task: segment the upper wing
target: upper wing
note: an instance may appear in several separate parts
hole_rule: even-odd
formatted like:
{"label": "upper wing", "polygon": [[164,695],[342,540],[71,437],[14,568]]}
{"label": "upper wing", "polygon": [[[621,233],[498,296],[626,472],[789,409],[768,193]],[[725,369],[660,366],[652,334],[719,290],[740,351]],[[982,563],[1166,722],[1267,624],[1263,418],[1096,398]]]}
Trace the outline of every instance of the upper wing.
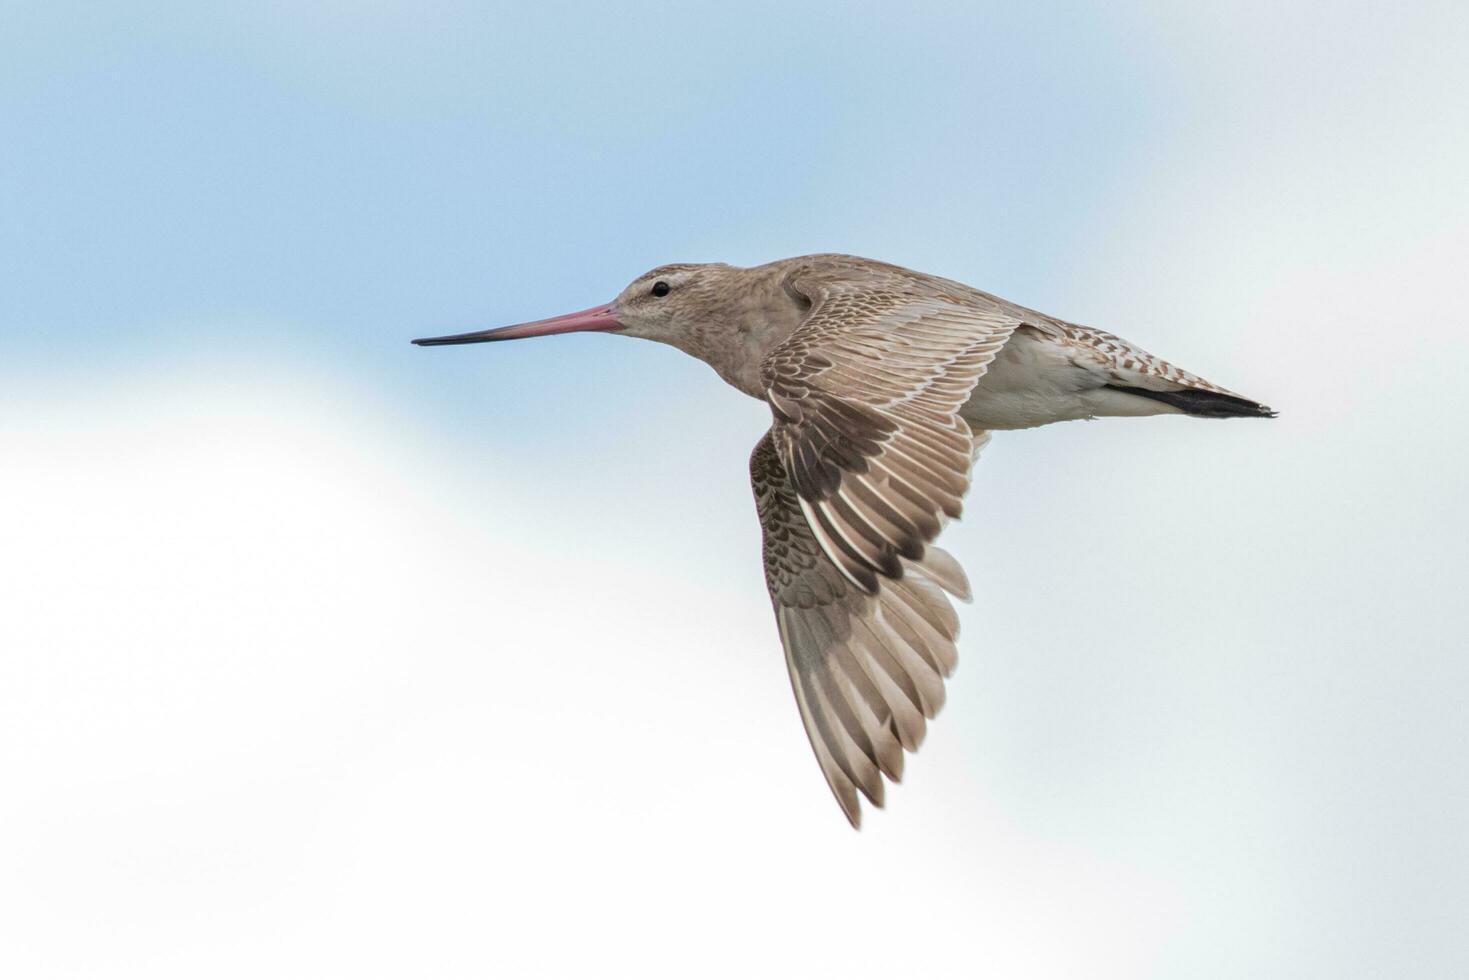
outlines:
{"label": "upper wing", "polygon": [[774,442],[772,429],[757,445],[750,459],[751,478],[762,529],[765,573],[801,718],[826,780],[853,827],[860,825],[859,789],[877,807],[883,804],[883,775],[896,782],[901,778],[904,749],[915,750],[944,699],[943,681],[956,665],[957,618],[944,590],[968,599],[968,585],[959,566],[944,552],[931,546],[922,562],[902,560],[902,579],[884,581],[873,596],[854,586],[825,554],[806,519]]}
{"label": "upper wing", "polygon": [[791,337],[772,351],[762,364],[762,380],[776,421],[770,435],[818,544],[845,579],[869,595],[877,595],[880,578],[900,579],[906,561],[919,561],[947,517],[958,517],[968,484],[974,436],[958,413],[977,381],[1022,319],[1021,310],[958,284],[874,263],[855,270],[810,269],[793,273],[787,285],[812,303],[808,315]]}

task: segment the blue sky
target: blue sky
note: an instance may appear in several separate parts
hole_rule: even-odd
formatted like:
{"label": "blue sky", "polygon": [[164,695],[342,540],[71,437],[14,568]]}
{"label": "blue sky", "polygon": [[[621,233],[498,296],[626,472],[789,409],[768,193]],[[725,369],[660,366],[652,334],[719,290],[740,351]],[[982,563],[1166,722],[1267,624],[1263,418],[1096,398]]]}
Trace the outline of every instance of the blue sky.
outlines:
{"label": "blue sky", "polygon": [[[423,381],[423,363],[397,348],[403,339],[441,328],[518,319],[605,299],[645,267],[676,259],[753,262],[815,250],[850,250],[986,276],[994,287],[1029,293],[1066,255],[1097,206],[1186,118],[1186,102],[1166,92],[1164,66],[1127,22],[1063,8],[1021,15],[957,7],[914,11],[716,4],[673,7],[377,5],[371,14],[285,4],[268,7],[32,8],[12,12],[0,113],[6,132],[4,249],[26,289],[6,292],[0,310],[12,354],[108,364],[180,345],[218,343],[344,359],[404,386]],[[526,355],[578,359],[602,348],[579,345]]]}
{"label": "blue sky", "polygon": [[[1455,975],[1465,968],[1464,629],[1465,354],[1469,86],[1459,5],[1221,4],[384,4],[0,4],[0,455],[0,587],[17,601],[0,621],[0,837],[1,917],[24,926],[0,943],[11,976],[584,974],[611,956],[655,975],[767,973],[772,962],[865,975],[1162,977]],[[1000,435],[980,463],[967,519],[948,534],[977,588],[948,705],[886,811],[850,836],[830,802],[796,720],[762,586],[744,461],[769,415],[674,350],[603,335],[422,351],[409,338],[516,322],[604,302],[642,270],[667,261],[757,262],[812,251],[850,251],[925,269],[1115,333],[1283,411],[1270,425],[1123,420]],[[730,923],[762,942],[730,946]]]}

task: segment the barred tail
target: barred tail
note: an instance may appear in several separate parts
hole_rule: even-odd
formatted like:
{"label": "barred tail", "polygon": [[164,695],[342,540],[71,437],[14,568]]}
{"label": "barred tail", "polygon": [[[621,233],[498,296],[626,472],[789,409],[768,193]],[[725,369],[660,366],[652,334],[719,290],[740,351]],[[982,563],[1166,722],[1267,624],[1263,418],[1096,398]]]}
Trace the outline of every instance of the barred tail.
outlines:
{"label": "barred tail", "polygon": [[1189,388],[1171,391],[1164,391],[1108,384],[1107,388],[1164,403],[1179,409],[1188,415],[1205,418],[1276,417],[1277,413],[1268,407],[1242,397],[1205,390]]}

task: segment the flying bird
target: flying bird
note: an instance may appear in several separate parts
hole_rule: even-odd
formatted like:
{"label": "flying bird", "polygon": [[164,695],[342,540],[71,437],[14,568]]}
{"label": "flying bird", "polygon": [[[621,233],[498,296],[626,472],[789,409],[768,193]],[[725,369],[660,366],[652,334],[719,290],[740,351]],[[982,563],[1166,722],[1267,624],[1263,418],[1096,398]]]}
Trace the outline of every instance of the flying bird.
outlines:
{"label": "flying bird", "polygon": [[609,304],[536,322],[412,342],[424,346],[467,344],[585,331],[615,332],[669,344],[705,362],[731,386],[770,405],[773,423],[750,456],[750,476],[762,531],[765,576],[799,713],[824,777],[851,825],[861,826],[859,794],[883,806],[885,779],[900,781],[906,752],[916,751],[945,696],[944,682],[956,666],[958,621],[948,596],[971,598],[960,564],[933,543],[948,520],[959,517],[973,461],[993,430],[1019,429],[1076,419],[1177,414],[1208,418],[1274,417],[1272,410],[1167,363],[1112,334],[1060,320],[951,280],[856,256],[818,253],[744,269],[724,264],[670,264],[640,275]]}

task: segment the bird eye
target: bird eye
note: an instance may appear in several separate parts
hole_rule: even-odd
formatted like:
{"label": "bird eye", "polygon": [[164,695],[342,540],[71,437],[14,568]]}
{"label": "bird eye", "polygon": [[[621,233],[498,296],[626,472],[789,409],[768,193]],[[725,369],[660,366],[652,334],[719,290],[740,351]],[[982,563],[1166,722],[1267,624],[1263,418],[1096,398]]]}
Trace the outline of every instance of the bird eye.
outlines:
{"label": "bird eye", "polygon": [[661,280],[654,283],[651,289],[651,295],[658,297],[666,296],[670,291],[670,285],[666,282]]}

